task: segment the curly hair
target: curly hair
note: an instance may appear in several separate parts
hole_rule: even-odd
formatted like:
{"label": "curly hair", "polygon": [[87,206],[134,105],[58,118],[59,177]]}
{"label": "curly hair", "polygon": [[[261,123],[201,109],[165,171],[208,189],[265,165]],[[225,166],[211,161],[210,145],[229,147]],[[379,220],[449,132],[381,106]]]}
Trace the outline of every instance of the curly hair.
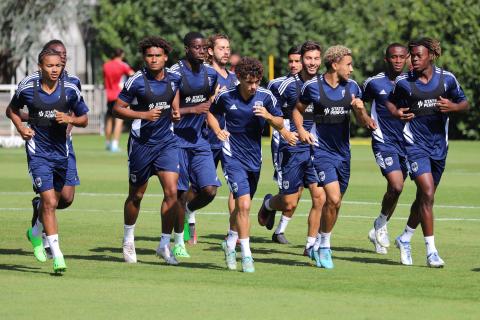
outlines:
{"label": "curly hair", "polygon": [[327,49],[324,56],[324,63],[327,69],[331,69],[331,67],[333,63],[337,63],[342,60],[343,57],[352,55],[352,51],[348,48],[344,46],[339,45],[335,45]]}
{"label": "curly hair", "polygon": [[429,53],[432,54],[434,59],[436,59],[440,57],[442,53],[440,43],[439,41],[433,38],[423,37],[423,38],[412,40],[408,43],[409,52],[411,53],[413,48],[415,47],[422,46],[428,49]]}
{"label": "curly hair", "polygon": [[60,40],[56,39],[53,39],[44,44],[42,50],[44,50],[48,48],[52,47],[56,45],[59,45],[65,48],[65,47],[64,43]]}
{"label": "curly hair", "polygon": [[61,58],[61,56],[59,52],[50,48],[46,48],[41,51],[38,56],[38,64],[42,64],[45,57],[48,56],[57,56]]}
{"label": "curly hair", "polygon": [[160,37],[156,36],[150,36],[152,37],[147,37],[143,39],[139,42],[138,47],[139,52],[143,55],[145,55],[147,49],[152,47],[156,47],[161,48],[164,50],[165,54],[169,54],[172,50],[172,47],[167,41]]}
{"label": "curly hair", "polygon": [[[229,41],[231,41],[230,40],[227,35],[218,33],[211,36],[207,39],[207,48],[211,49],[213,50],[215,46],[216,41],[222,39]],[[213,56],[207,53],[207,62],[210,64],[212,64]]]}
{"label": "curly hair", "polygon": [[242,57],[239,62],[236,66],[235,71],[236,74],[239,79],[245,79],[249,76],[260,79],[263,77],[263,66],[260,61],[254,58],[248,57]]}

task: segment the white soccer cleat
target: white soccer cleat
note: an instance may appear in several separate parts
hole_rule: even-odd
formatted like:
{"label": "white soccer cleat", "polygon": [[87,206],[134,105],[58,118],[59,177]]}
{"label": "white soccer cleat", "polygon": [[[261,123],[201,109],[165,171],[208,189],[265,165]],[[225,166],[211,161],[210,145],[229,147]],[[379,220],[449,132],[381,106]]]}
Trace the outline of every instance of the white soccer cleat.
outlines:
{"label": "white soccer cleat", "polygon": [[388,248],[390,245],[390,243],[388,235],[387,225],[384,225],[384,226],[378,229],[375,229],[375,237],[378,244],[385,248]]}
{"label": "white soccer cleat", "polygon": [[136,254],[135,247],[133,242],[124,242],[122,248],[123,246],[123,257],[125,262],[128,263],[137,263],[137,259]]}
{"label": "white soccer cleat", "polygon": [[438,254],[438,252],[434,252],[427,256],[427,265],[432,268],[443,268],[445,264],[446,263],[442,260]]}
{"label": "white soccer cleat", "polygon": [[166,246],[162,248],[160,247],[158,247],[156,251],[156,255],[160,258],[161,258],[169,265],[177,265],[179,264],[175,257],[172,253],[169,246]]}
{"label": "white soccer cleat", "polygon": [[387,249],[379,244],[376,239],[375,234],[375,229],[373,228],[369,231],[368,238],[373,245],[374,245],[376,253],[384,255],[387,254]]}
{"label": "white soccer cleat", "polygon": [[395,241],[395,244],[398,249],[399,247],[400,252],[401,262],[404,265],[413,265],[413,262],[411,254],[411,247],[410,242],[402,242],[398,236]]}

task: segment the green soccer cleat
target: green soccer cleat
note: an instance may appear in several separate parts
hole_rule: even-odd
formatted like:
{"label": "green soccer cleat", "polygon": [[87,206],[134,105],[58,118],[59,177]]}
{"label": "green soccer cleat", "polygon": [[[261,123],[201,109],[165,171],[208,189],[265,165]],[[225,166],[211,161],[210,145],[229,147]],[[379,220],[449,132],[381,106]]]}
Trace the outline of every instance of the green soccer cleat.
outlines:
{"label": "green soccer cleat", "polygon": [[249,256],[250,257],[246,257],[242,258],[242,269],[244,273],[254,273],[255,271],[253,258]]}
{"label": "green soccer cleat", "polygon": [[43,245],[42,237],[40,236],[33,236],[32,232],[32,228],[29,228],[26,233],[27,238],[30,242],[32,244],[34,256],[39,262],[43,262],[47,261],[47,256],[44,248]]}
{"label": "green soccer cleat", "polygon": [[235,270],[237,269],[236,256],[236,251],[234,250],[229,250],[226,241],[223,241],[222,244],[222,248],[224,252],[225,256],[226,265],[229,270]]}
{"label": "green soccer cleat", "polygon": [[175,257],[184,258],[190,258],[190,256],[188,253],[184,244],[175,244],[173,248],[172,252]]}
{"label": "green soccer cleat", "polygon": [[66,271],[67,269],[67,267],[63,256],[61,257],[57,257],[53,259],[53,267],[54,273],[61,273]]}

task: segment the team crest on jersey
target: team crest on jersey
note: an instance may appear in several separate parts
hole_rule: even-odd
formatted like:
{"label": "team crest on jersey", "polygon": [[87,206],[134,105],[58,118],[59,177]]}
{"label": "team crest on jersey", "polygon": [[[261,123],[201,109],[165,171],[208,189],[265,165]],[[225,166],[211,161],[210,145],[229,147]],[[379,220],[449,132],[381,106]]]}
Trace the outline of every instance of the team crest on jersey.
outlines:
{"label": "team crest on jersey", "polygon": [[263,101],[255,101],[254,104],[254,108],[259,107],[263,107]]}
{"label": "team crest on jersey", "polygon": [[283,181],[282,183],[283,189],[288,189],[289,187],[289,181]]}
{"label": "team crest on jersey", "polygon": [[[382,153],[377,153],[375,154],[376,162],[380,167],[384,169],[386,168],[384,159],[383,158],[381,154]],[[391,158],[390,159],[391,161]]]}
{"label": "team crest on jersey", "polygon": [[238,185],[237,183],[233,183],[231,184],[232,192],[236,193],[237,191],[238,193]]}
{"label": "team crest on jersey", "polygon": [[132,183],[136,183],[137,179],[136,175],[134,174],[130,174],[130,179]]}
{"label": "team crest on jersey", "polygon": [[343,89],[342,92],[342,97],[346,96],[345,95],[345,89]]}
{"label": "team crest on jersey", "polygon": [[40,188],[42,185],[42,181],[40,177],[38,177],[34,179],[35,186],[38,188]]}
{"label": "team crest on jersey", "polygon": [[388,166],[392,166],[393,165],[393,161],[392,157],[386,157],[384,160],[386,165]]}
{"label": "team crest on jersey", "polygon": [[418,170],[418,164],[417,162],[413,162],[412,164],[411,162],[411,168],[413,172],[417,172]]}
{"label": "team crest on jersey", "polygon": [[325,173],[326,172],[322,171],[320,172],[319,173],[319,178],[321,182],[325,181]]}

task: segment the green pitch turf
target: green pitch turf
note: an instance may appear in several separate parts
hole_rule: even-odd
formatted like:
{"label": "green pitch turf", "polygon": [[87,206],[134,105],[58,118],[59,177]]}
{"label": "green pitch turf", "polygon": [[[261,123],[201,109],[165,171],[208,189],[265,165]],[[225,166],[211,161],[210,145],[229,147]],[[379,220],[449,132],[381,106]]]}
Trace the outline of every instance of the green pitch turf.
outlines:
{"label": "green pitch turf", "polygon": [[[414,266],[406,267],[399,264],[399,251],[392,246],[386,256],[376,255],[366,236],[379,211],[379,203],[386,185],[374,161],[368,140],[354,140],[352,148],[352,177],[332,238],[335,270],[318,269],[302,254],[306,235],[306,224],[309,201],[306,193],[286,233],[291,245],[272,244],[270,232],[256,224],[256,213],[266,192],[275,193],[268,140],[264,140],[264,167],[252,208],[251,244],[257,271],[253,274],[226,271],[220,244],[228,228],[226,185],[220,188],[216,200],[197,214],[199,245],[187,248],[193,258],[181,260],[179,267],[166,266],[154,256],[160,233],[159,205],[162,199],[159,183],[153,177],[143,203],[135,234],[138,263],[133,265],[123,263],[121,248],[123,233],[123,205],[128,187],[126,152],[115,154],[104,152],[102,136],[74,136],[81,182],[71,208],[57,212],[60,229],[60,242],[69,270],[62,276],[52,276],[52,262],[40,263],[35,260],[24,233],[30,223],[32,194],[24,149],[0,149],[0,319],[312,319],[480,319],[480,247],[479,243],[480,215],[479,181],[480,177],[480,142],[451,142],[447,167],[435,199],[436,245],[447,267],[438,270],[426,268],[425,251],[421,230],[417,230],[412,242]],[[412,182],[408,180],[389,228],[391,241],[403,230],[415,190]],[[125,135],[122,144],[125,151]]]}

